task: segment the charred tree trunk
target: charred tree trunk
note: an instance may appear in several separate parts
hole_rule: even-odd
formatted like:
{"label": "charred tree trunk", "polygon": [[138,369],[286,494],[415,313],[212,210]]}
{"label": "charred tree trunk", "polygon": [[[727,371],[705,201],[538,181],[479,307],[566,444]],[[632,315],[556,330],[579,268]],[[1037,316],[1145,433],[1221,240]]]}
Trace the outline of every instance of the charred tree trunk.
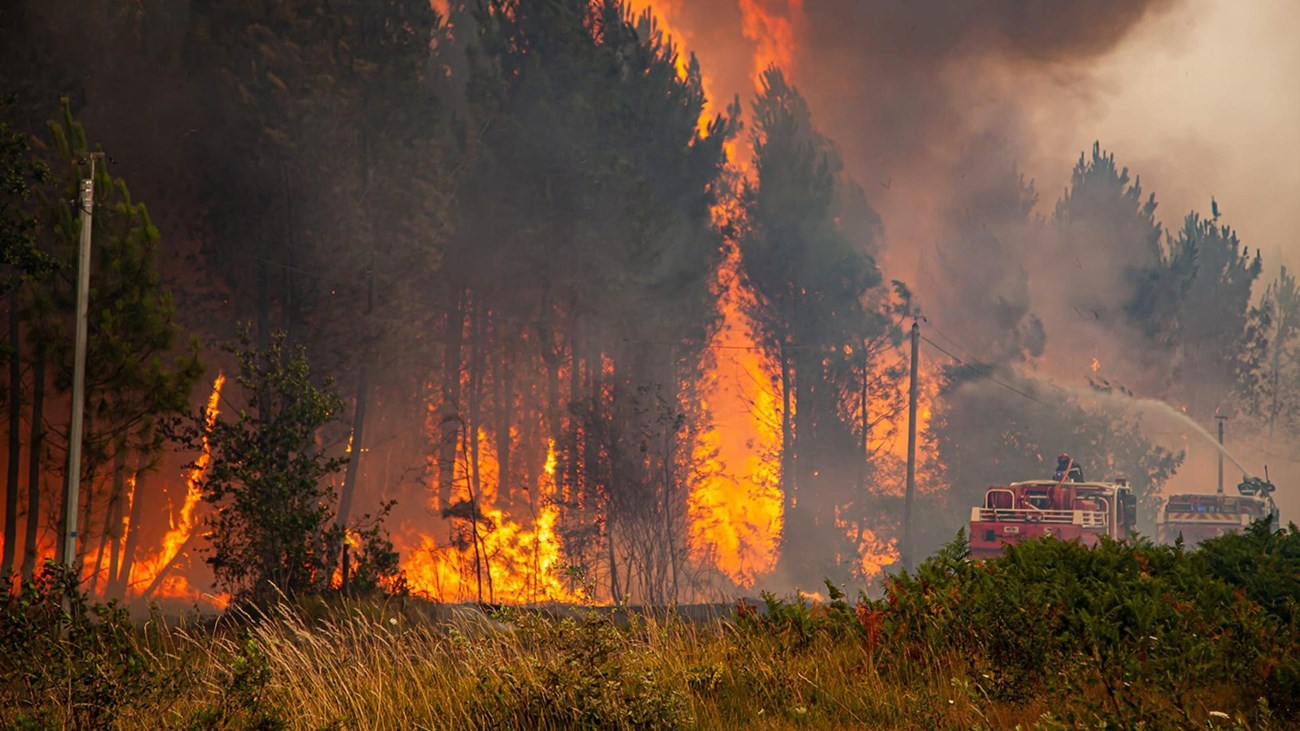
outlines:
{"label": "charred tree trunk", "polygon": [[346,529],[357,481],[363,452],[366,412],[369,395],[369,369],[372,335],[369,331],[374,299],[374,263],[372,258],[369,272],[367,302],[365,315],[364,340],[361,350],[361,360],[358,371],[356,403],[350,441],[351,450],[340,495],[339,509],[336,518],[336,526],[341,529]]}
{"label": "charred tree trunk", "polygon": [[8,408],[9,428],[3,546],[3,555],[0,559],[0,586],[8,581],[13,573],[17,532],[17,519],[21,449],[20,429],[21,425],[21,397],[20,328],[18,287],[14,286],[9,295],[9,342],[10,348]]}
{"label": "charred tree trunk", "polygon": [[458,437],[462,430],[459,410],[461,375],[461,352],[464,333],[464,308],[462,292],[449,288],[446,318],[443,337],[444,351],[439,428],[438,462],[439,506],[445,508],[451,504],[454,479]]}
{"label": "charred tree trunk", "polygon": [[[629,476],[619,474],[618,452],[620,445],[616,444],[611,422],[615,418],[613,404],[607,409],[603,396],[604,371],[602,353],[599,345],[602,333],[594,326],[589,333],[585,360],[589,402],[582,440],[581,464],[578,469],[579,478],[590,492],[586,503],[592,507],[592,520],[600,520],[599,509],[603,507],[609,569],[611,599],[616,605],[624,594],[620,587],[615,535],[619,521],[623,519],[619,490],[623,490]],[[602,502],[598,500],[600,491],[604,493]]]}
{"label": "charred tree trunk", "polygon": [[26,530],[22,573],[24,580],[30,582],[35,574],[40,511],[41,463],[45,425],[43,420],[46,362],[46,348],[44,339],[36,338],[33,366],[32,408],[28,458],[28,490]]}
{"label": "charred tree trunk", "polygon": [[864,495],[867,487],[866,483],[868,471],[870,426],[869,415],[869,400],[868,396],[869,382],[869,354],[864,345],[862,364],[862,371],[859,395],[860,428],[861,434],[858,461],[858,473],[857,486],[860,495]]}
{"label": "charred tree trunk", "polygon": [[795,413],[793,417],[794,436],[793,440],[795,480],[798,489],[806,499],[797,503],[792,518],[813,536],[817,524],[821,501],[817,492],[815,475],[818,471],[818,431],[816,421],[819,415],[819,394],[816,381],[822,376],[820,357],[815,351],[804,350],[795,358],[794,387]]}
{"label": "charred tree trunk", "polygon": [[784,501],[784,513],[787,519],[794,509],[796,495],[794,431],[792,408],[792,367],[789,354],[783,342],[779,354],[781,382],[782,409],[781,426],[782,437],[781,450],[781,475],[780,480]]}
{"label": "charred tree trunk", "polygon": [[259,258],[255,264],[255,277],[256,340],[259,351],[264,351],[269,347],[270,339],[270,288],[266,262]]}
{"label": "charred tree trunk", "polygon": [[296,225],[293,182],[289,163],[284,161],[281,165],[282,187],[284,201],[285,259],[288,266],[282,267],[282,277],[284,285],[283,294],[285,329],[291,341],[295,339],[301,324],[302,305],[295,274],[298,269],[298,247],[296,239]]}
{"label": "charred tree trunk", "polygon": [[129,587],[129,581],[139,540],[141,516],[144,502],[143,481],[145,477],[145,471],[141,469],[136,471],[134,486],[131,495],[129,518],[124,528],[125,533],[121,562],[115,574],[112,574],[109,590],[110,596],[125,598]]}
{"label": "charred tree trunk", "polygon": [[[541,345],[546,368],[547,386],[546,423],[550,442],[554,450],[561,449],[562,430],[559,403],[560,403],[560,377],[559,368],[560,356],[559,349],[552,341],[551,335],[547,334]],[[536,509],[538,505],[538,487],[534,484],[530,484],[530,500]],[[553,474],[550,479],[559,487],[559,479]],[[564,493],[557,489],[557,498]]]}
{"label": "charred tree trunk", "polygon": [[[666,442],[662,464],[664,497],[663,504],[665,534],[669,555],[671,597],[674,602],[679,598],[679,543],[676,534],[676,519],[680,508],[676,475],[677,448],[677,418],[676,413],[668,413],[668,422],[665,426],[666,434]],[[671,397],[667,403],[672,412],[676,411],[680,397],[678,391],[676,378],[671,378]]]}
{"label": "charred tree trunk", "polygon": [[105,553],[112,544],[108,577],[105,581],[106,589],[115,573],[118,551],[120,547],[120,531],[122,519],[121,503],[125,498],[126,479],[125,474],[125,456],[126,448],[125,439],[121,438],[115,446],[112,486],[108,502],[105,509],[105,517],[88,592],[93,595],[98,584]]}
{"label": "charred tree trunk", "polygon": [[[469,474],[472,493],[472,514],[477,538],[481,517],[482,488],[479,439],[478,435],[481,428],[482,394],[484,363],[482,343],[485,317],[480,301],[474,300],[468,307],[470,326],[470,358],[467,433],[466,437],[469,456]],[[483,551],[481,570],[487,581],[489,602],[495,602],[491,568],[491,557]]]}
{"label": "charred tree trunk", "polygon": [[[579,420],[571,415],[568,421],[568,447],[565,451],[565,461],[564,473],[565,493],[576,503],[580,510],[585,510],[587,504],[579,475],[579,469],[581,436]],[[569,399],[571,404],[580,400],[582,381],[582,366],[579,346],[578,323],[575,316],[570,328],[569,351],[570,360]]]}
{"label": "charred tree trunk", "polygon": [[348,521],[357,483],[364,441],[364,431],[369,393],[369,365],[364,359],[359,368],[357,386],[356,402],[350,440],[351,450],[349,454],[343,485],[340,492],[339,508],[336,517],[336,526],[341,529],[345,529]]}
{"label": "charred tree trunk", "polygon": [[508,487],[513,484],[511,478],[511,428],[513,417],[513,387],[512,370],[507,357],[508,348],[506,340],[501,334],[498,325],[498,334],[499,348],[494,381],[496,409],[496,437],[498,468],[498,495],[514,498],[513,491]]}
{"label": "charred tree trunk", "polygon": [[620,596],[617,565],[615,551],[615,539],[614,522],[612,518],[606,515],[606,534],[609,566],[611,599],[612,603],[616,605],[620,603]]}

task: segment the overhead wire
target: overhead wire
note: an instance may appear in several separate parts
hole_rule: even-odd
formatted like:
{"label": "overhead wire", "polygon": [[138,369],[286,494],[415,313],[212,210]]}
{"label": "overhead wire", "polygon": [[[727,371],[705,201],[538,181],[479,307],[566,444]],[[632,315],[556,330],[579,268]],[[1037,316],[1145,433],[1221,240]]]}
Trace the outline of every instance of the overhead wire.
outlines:
{"label": "overhead wire", "polygon": [[[964,359],[948,350],[922,333],[919,338],[954,361],[959,365],[969,369],[976,374],[989,380],[1015,394],[1034,402],[1045,406],[1052,407],[1052,405],[1000,379],[994,375],[994,366],[986,363],[969,363]],[[931,326],[932,330],[951,342],[959,350],[970,353],[950,338]]]}

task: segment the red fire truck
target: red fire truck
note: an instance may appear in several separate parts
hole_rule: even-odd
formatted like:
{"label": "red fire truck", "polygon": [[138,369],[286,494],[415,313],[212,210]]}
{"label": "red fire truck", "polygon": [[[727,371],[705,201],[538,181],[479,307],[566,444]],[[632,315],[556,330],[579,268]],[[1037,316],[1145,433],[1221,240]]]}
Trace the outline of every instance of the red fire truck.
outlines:
{"label": "red fire truck", "polygon": [[1103,535],[1119,540],[1127,539],[1133,530],[1137,516],[1136,499],[1126,481],[1104,482],[1076,482],[1061,480],[1038,480],[991,487],[986,491],[983,505],[972,508],[969,539],[972,559],[986,559],[1000,556],[1005,545],[1041,536],[1049,536],[1062,540],[1076,540],[1087,546],[1096,545]]}
{"label": "red fire truck", "polygon": [[1239,532],[1252,522],[1267,517],[1277,526],[1279,511],[1271,496],[1275,488],[1267,479],[1247,478],[1237,487],[1241,495],[1211,494],[1176,494],[1169,497],[1160,513],[1157,524],[1157,538],[1160,543],[1172,543],[1181,535],[1185,544],[1191,546],[1205,540],[1226,534]]}

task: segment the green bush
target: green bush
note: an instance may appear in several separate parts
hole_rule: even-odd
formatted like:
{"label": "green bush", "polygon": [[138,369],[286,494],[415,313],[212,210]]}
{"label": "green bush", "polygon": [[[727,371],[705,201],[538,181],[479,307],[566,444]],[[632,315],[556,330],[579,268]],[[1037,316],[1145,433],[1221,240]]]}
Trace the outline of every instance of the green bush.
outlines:
{"label": "green bush", "polygon": [[915,575],[903,574],[888,581],[886,598],[867,607],[884,616],[882,650],[895,665],[948,653],[961,658],[989,698],[1015,703],[1046,693],[1093,700],[1092,715],[1135,725],[1173,716],[1190,723],[1199,696],[1209,689],[1236,688],[1247,706],[1253,695],[1266,698],[1274,712],[1293,715],[1297,677],[1293,590],[1297,575],[1289,536],[1253,533],[1210,545],[1204,553],[1140,542],[1130,544],[1107,541],[1092,549],[1048,538],[1010,547],[1001,559],[971,562],[962,536],[919,567]]}
{"label": "green bush", "polygon": [[1273,617],[1279,626],[1266,640],[1267,644],[1257,649],[1255,661],[1261,669],[1254,676],[1244,676],[1247,682],[1257,683],[1273,712],[1283,717],[1292,719],[1300,717],[1300,530],[1293,524],[1283,530],[1273,530],[1268,519],[1256,522],[1243,533],[1222,536],[1202,543],[1197,553],[1211,574],[1234,588],[1248,600]]}
{"label": "green bush", "polygon": [[1247,597],[1283,621],[1290,622],[1300,615],[1300,530],[1293,524],[1284,530],[1273,530],[1268,519],[1257,521],[1241,534],[1230,534],[1203,542],[1199,547],[1199,555],[1205,562],[1211,574],[1230,585],[1244,590]]}
{"label": "green bush", "polygon": [[93,605],[80,590],[75,577],[64,567],[50,562],[34,581],[26,583],[18,591],[5,591],[0,601],[0,713],[0,725],[43,727],[101,728],[110,725],[124,712],[144,706],[165,680],[158,677],[148,658],[139,651],[133,625],[127,612],[115,603]]}

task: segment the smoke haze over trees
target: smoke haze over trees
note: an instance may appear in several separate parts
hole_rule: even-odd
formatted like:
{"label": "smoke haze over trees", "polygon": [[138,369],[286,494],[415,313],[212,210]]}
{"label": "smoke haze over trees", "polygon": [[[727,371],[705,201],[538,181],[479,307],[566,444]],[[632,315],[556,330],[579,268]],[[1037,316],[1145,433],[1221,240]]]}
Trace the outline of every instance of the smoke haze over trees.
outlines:
{"label": "smoke haze over trees", "polygon": [[[67,435],[75,192],[85,152],[102,148],[112,159],[98,170],[89,422],[80,552],[89,579],[116,596],[170,591],[157,568],[204,585],[203,531],[227,548],[244,528],[195,503],[196,486],[231,478],[186,467],[204,447],[196,426],[181,454],[155,428],[176,413],[202,413],[207,383],[240,365],[219,347],[251,322],[251,349],[265,351],[279,332],[310,361],[311,383],[331,378],[343,406],[294,447],[330,462],[295,493],[329,540],[311,552],[308,588],[329,585],[346,532],[395,499],[387,524],[413,589],[450,599],[675,602],[748,590],[864,580],[898,558],[907,385],[904,333],[913,316],[923,317],[920,549],[948,542],[987,484],[1049,476],[1057,452],[1075,454],[1092,478],[1130,477],[1149,521],[1188,444],[1129,396],[1163,401],[1202,424],[1222,412],[1281,446],[1300,433],[1299,307],[1293,276],[1266,282],[1258,243],[1239,241],[1230,211],[1179,211],[1181,227],[1164,228],[1154,192],[1100,141],[1079,154],[1066,190],[1043,191],[1024,172],[1035,147],[1012,93],[1018,74],[1069,73],[1111,52],[1136,26],[1179,5],[1173,0],[1134,3],[856,2],[693,4],[677,14],[698,24],[766,19],[756,47],[779,46],[783,19],[798,42],[760,68],[706,67],[657,18],[613,0],[490,0],[450,3],[443,14],[424,0],[103,2],[86,12],[70,0],[19,0],[0,12],[0,93],[11,96],[0,131],[7,325],[5,571],[30,570],[56,547]],[[753,93],[737,99],[709,97],[721,77],[743,77]],[[160,548],[194,510],[202,519],[179,553]],[[262,581],[223,568],[225,584],[243,592]],[[228,392],[219,408],[258,401],[258,394]],[[776,562],[756,560],[746,541],[765,541]]]}

